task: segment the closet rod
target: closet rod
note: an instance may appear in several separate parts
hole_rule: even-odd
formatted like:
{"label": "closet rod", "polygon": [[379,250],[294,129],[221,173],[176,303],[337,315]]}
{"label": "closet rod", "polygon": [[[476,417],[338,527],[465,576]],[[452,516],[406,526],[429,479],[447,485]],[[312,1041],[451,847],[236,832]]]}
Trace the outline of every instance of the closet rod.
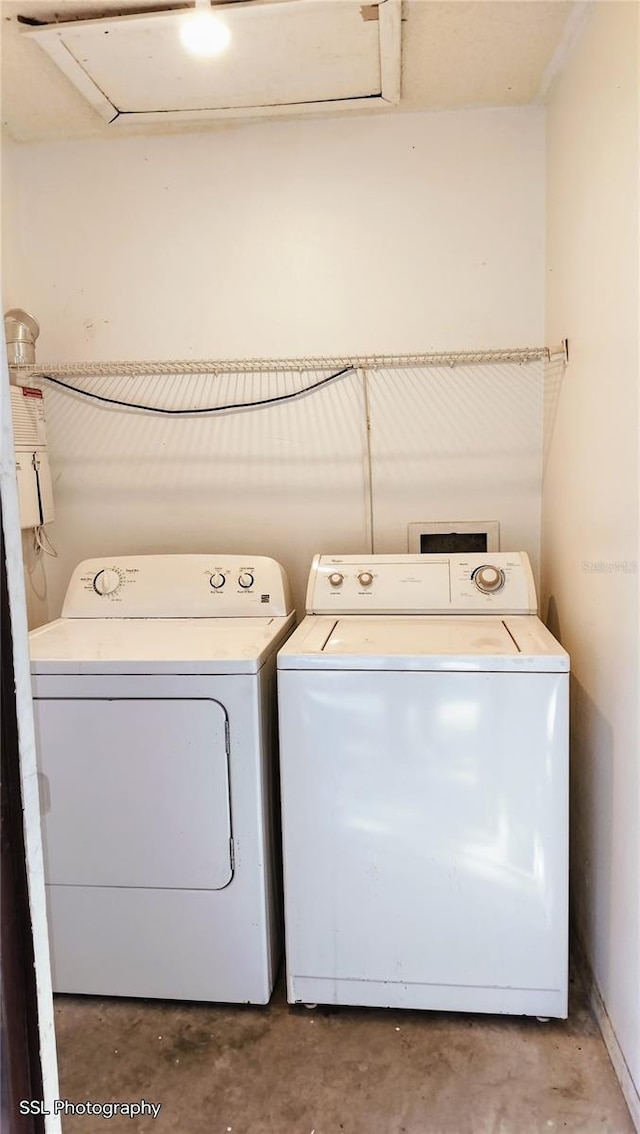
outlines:
{"label": "closet rod", "polygon": [[396,369],[412,367],[463,366],[497,363],[527,363],[539,360],[549,361],[556,356],[567,357],[564,343],[557,347],[548,347],[413,354],[391,354],[364,356],[350,355],[279,359],[193,360],[127,361],[95,362],[45,365],[39,364],[19,364],[11,367],[12,379],[22,386],[45,376],[63,378],[93,378],[123,376],[195,375],[322,371],[351,367],[362,370]]}

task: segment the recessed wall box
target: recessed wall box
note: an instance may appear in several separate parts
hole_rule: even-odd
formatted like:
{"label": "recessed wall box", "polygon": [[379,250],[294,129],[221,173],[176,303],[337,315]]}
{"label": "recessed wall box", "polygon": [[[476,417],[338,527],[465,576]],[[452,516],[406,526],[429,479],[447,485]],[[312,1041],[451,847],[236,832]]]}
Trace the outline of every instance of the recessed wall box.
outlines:
{"label": "recessed wall box", "polygon": [[499,521],[445,521],[443,522],[417,522],[408,524],[408,551],[413,553],[432,554],[447,554],[496,551],[500,550]]}

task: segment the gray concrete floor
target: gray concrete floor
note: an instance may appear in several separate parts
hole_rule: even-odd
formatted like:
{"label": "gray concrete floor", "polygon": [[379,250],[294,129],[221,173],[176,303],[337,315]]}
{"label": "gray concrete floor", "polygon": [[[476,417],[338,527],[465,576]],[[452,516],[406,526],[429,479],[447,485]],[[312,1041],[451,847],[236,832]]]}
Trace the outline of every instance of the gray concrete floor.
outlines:
{"label": "gray concrete floor", "polygon": [[56,998],[56,1020],[61,1078],[61,1097],[77,1102],[134,1101],[142,1099],[163,1104],[158,1118],[67,1117],[62,1121],[65,1134],[294,1134],[548,1134],[552,1131],[610,1134],[633,1134],[634,1129],[598,1029],[588,1009],[582,984],[572,979],[570,1020],[544,1023],[522,1018],[344,1008],[308,1010],[286,1006],[282,979],[268,1009],[63,996]]}

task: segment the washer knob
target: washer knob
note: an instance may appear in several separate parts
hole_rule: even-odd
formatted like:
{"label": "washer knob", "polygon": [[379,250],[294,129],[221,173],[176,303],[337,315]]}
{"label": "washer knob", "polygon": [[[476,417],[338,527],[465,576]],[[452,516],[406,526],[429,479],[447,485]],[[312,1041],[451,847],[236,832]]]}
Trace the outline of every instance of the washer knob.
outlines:
{"label": "washer knob", "polygon": [[336,588],[341,586],[344,580],[344,576],[338,572],[334,572],[329,575],[329,582],[332,587]]}
{"label": "washer knob", "polygon": [[120,586],[121,580],[119,573],[112,569],[106,568],[97,573],[93,581],[93,587],[96,593],[102,596],[113,594]]}
{"label": "washer knob", "polygon": [[221,589],[225,584],[226,579],[224,575],[220,571],[215,571],[210,578],[210,586],[214,589]]}
{"label": "washer knob", "polygon": [[239,586],[245,589],[251,588],[254,583],[254,577],[252,573],[248,571],[244,571],[239,574],[238,580]]}
{"label": "washer knob", "polygon": [[373,581],[373,576],[371,572],[364,571],[359,573],[358,578],[359,582],[362,587],[368,587],[372,585]]}
{"label": "washer knob", "polygon": [[476,586],[482,593],[492,593],[498,591],[504,586],[505,580],[504,572],[500,569],[492,565],[483,565],[475,571],[473,577]]}

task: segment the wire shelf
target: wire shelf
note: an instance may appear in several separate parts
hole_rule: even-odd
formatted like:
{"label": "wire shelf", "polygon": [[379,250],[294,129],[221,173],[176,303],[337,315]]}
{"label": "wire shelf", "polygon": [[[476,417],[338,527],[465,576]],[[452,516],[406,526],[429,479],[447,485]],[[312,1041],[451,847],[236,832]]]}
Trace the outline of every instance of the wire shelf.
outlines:
{"label": "wire shelf", "polygon": [[565,355],[565,346],[553,348],[544,347],[447,352],[431,352],[412,354],[349,355],[278,359],[257,358],[228,360],[212,359],[198,360],[194,359],[92,362],[44,365],[39,363],[14,365],[11,369],[13,379],[21,384],[49,376],[63,379],[178,375],[202,375],[289,372],[328,371],[352,367],[363,370],[377,370],[415,367],[470,366],[486,364],[525,364],[540,360],[549,361],[557,355]]}

